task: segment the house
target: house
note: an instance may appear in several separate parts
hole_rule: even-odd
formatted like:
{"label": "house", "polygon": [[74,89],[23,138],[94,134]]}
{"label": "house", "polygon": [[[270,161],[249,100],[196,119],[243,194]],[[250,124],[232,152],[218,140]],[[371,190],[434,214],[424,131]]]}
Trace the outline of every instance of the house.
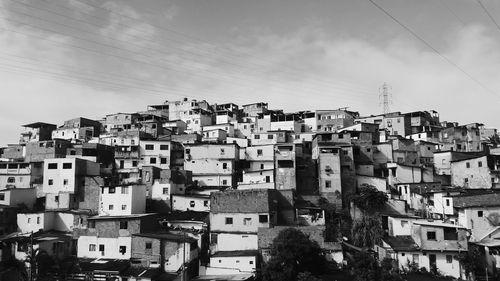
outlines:
{"label": "house", "polygon": [[77,140],[81,140],[88,141],[94,137],[98,137],[101,131],[101,123],[98,121],[80,117],[65,121],[63,125],[52,132],[52,139]]}
{"label": "house", "polygon": [[138,185],[105,186],[101,187],[99,214],[101,216],[117,216],[137,214],[141,214],[145,212],[146,208],[146,189],[145,185]]}
{"label": "house", "polygon": [[11,206],[17,206],[21,205],[27,208],[31,209],[35,203],[36,199],[36,189],[32,188],[10,188],[6,189],[0,189],[0,205]]}
{"label": "house", "polygon": [[117,113],[113,114],[109,114],[105,116],[103,124],[104,130],[108,132],[116,131],[117,132],[119,131],[135,129],[137,121],[139,117],[139,114],[133,113]]}
{"label": "house", "polygon": [[440,131],[439,141],[441,150],[448,150],[462,152],[477,152],[482,151],[479,127],[478,129],[476,126],[451,126],[445,128]]}
{"label": "house", "polygon": [[500,185],[500,174],[498,168],[500,164],[500,156],[494,155],[488,155],[486,156],[478,156],[462,160],[451,161],[451,185],[467,188],[495,188]]}
{"label": "house", "polygon": [[428,221],[409,217],[407,218],[390,218],[389,229],[389,235],[383,238],[380,245],[375,246],[375,250],[381,260],[386,257],[396,260],[400,268],[406,269],[413,264],[420,268],[424,268],[428,271],[437,273],[438,272],[445,276],[451,276],[455,278],[461,278],[465,276],[465,272],[460,262],[456,257],[459,253],[468,251],[467,236],[467,232],[465,227],[447,223]]}
{"label": "house", "polygon": [[131,259],[131,254],[132,238],[133,234],[147,233],[155,231],[159,228],[155,214],[132,214],[134,215],[114,216],[99,216],[89,217],[87,223],[87,227],[78,230],[78,249],[77,256],[80,258],[98,258],[121,259]]}
{"label": "house", "polygon": [[462,194],[453,196],[450,198],[454,208],[458,214],[458,224],[467,228],[470,232],[470,241],[479,241],[488,233],[500,225],[500,193],[496,192],[482,192],[482,194]]}
{"label": "house", "polygon": [[151,233],[138,233],[132,235],[131,252],[131,258],[134,264],[140,263],[143,266],[147,267],[160,268],[166,272],[174,273],[182,270],[186,270],[191,273],[187,276],[194,276],[198,271],[198,261],[199,249],[196,239],[192,238],[187,235],[183,235],[164,232],[153,232]]}
{"label": "house", "polygon": [[42,184],[43,176],[43,162],[35,162],[31,163],[25,162],[0,162],[0,189],[7,188],[14,188],[19,189],[36,187],[34,186],[36,185]]}
{"label": "house", "polygon": [[24,144],[30,142],[46,141],[52,139],[52,133],[57,127],[58,125],[41,122],[37,122],[28,124],[21,126],[25,129],[21,132],[21,136],[19,142],[20,144]]}
{"label": "house", "polygon": [[355,119],[359,117],[359,113],[357,112],[349,111],[345,108],[338,108],[340,109],[328,110],[324,110],[308,111],[303,113],[302,116],[304,122],[308,127],[310,131],[319,132],[323,131],[327,131],[332,132],[345,127],[352,126],[354,123]]}
{"label": "house", "polygon": [[171,204],[173,211],[187,211],[206,212],[210,212],[210,195],[172,195],[171,198],[172,203]]}
{"label": "house", "polygon": [[242,105],[242,110],[245,116],[258,116],[259,114],[263,114],[267,113],[268,109],[268,103],[260,102],[255,103]]}
{"label": "house", "polygon": [[184,169],[192,171],[192,175],[193,181],[197,182],[199,186],[229,186],[236,187],[236,185],[240,176],[239,161],[239,146],[236,144],[186,144],[184,152],[185,157],[184,164]]}
{"label": "house", "polygon": [[69,141],[60,139],[56,139],[54,140],[42,141],[34,142],[30,142],[26,143],[26,147],[25,162],[42,162],[46,159],[53,158],[65,158],[67,149],[71,147],[71,143]]}
{"label": "house", "polygon": [[[211,250],[210,267],[234,269],[238,272],[242,271],[255,270],[258,245],[257,242],[257,234],[259,227],[264,227],[268,228],[276,225],[278,217],[277,193],[275,190],[263,189],[251,190],[217,192],[211,194],[210,226],[211,230],[211,239],[210,237]],[[239,260],[245,260],[241,264]],[[249,263],[253,260],[253,264]]]}
{"label": "house", "polygon": [[46,159],[44,162],[44,166],[43,191],[46,195],[46,208],[51,209],[72,208],[77,202],[76,197],[84,184],[84,176],[100,176],[100,164],[98,163],[77,158],[55,158],[53,159]]}
{"label": "house", "polygon": [[141,160],[142,165],[154,166],[163,169],[178,169],[183,167],[183,148],[181,144],[177,142],[161,140],[140,140],[139,147],[139,153]]}
{"label": "house", "polygon": [[296,168],[297,170],[297,153],[301,153],[297,151],[297,145],[291,143],[289,144],[277,144],[275,147],[274,159],[275,161],[275,185],[276,189],[284,190],[285,189],[296,189],[297,187]]}

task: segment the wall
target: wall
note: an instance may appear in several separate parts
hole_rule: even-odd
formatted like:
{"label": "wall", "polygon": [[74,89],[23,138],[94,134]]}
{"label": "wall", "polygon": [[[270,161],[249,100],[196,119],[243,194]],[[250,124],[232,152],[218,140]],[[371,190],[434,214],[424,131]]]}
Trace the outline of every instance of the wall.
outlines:
{"label": "wall", "polygon": [[36,200],[36,188],[24,188],[22,189],[14,189],[0,190],[0,194],[4,194],[4,200],[0,200],[0,205],[17,206],[20,204],[24,204],[30,209],[32,208]]}
{"label": "wall", "polygon": [[52,229],[54,225],[54,213],[50,212],[42,212],[38,213],[21,213],[17,214],[17,222],[19,231],[23,233],[36,232],[40,230],[45,230],[47,231]]}
{"label": "wall", "polygon": [[[459,223],[470,231],[471,231],[470,241],[478,241],[483,238],[486,234],[492,230],[497,227],[498,223],[500,223],[500,206],[496,206],[494,207],[476,207],[460,209],[460,211],[458,214]],[[482,212],[482,216],[480,217],[478,212]]]}
{"label": "wall", "polygon": [[374,177],[358,175],[356,176],[357,180],[357,187],[359,188],[364,185],[368,185],[373,186],[378,190],[385,193],[387,192],[387,179],[385,178]]}
{"label": "wall", "polygon": [[227,251],[248,250],[258,250],[258,238],[257,234],[239,234],[233,233],[217,233],[217,238],[216,249],[210,249],[214,252],[221,251]]}
{"label": "wall", "polygon": [[258,183],[273,183],[274,181],[274,169],[270,170],[264,170],[252,172],[243,172],[243,179],[241,183],[243,184]]}
{"label": "wall", "polygon": [[[131,244],[132,238],[130,237],[126,237],[108,238],[92,236],[80,236],[78,240],[78,249],[77,256],[80,258],[98,258],[121,259],[130,259],[131,255],[132,243]],[[119,252],[120,246],[126,246],[126,252],[123,254]],[[89,246],[91,244],[97,245],[95,247],[95,251],[90,251]],[[99,245],[104,245],[104,253],[99,252]]]}
{"label": "wall", "polygon": [[[487,163],[487,158],[485,155],[484,157],[454,162],[451,163],[451,182],[452,186],[456,186],[470,188],[492,188],[492,183],[490,173]],[[469,168],[467,168],[467,163],[469,163]],[[482,167],[479,167],[479,163],[481,163]]]}
{"label": "wall", "polygon": [[188,211],[209,212],[210,210],[210,200],[209,196],[203,197],[192,196],[186,195],[187,196],[177,195],[172,195],[172,210],[184,211]]}
{"label": "wall", "polygon": [[[126,185],[128,186],[105,187],[103,188],[103,192],[100,197],[100,202],[99,215],[110,215],[112,216],[138,214],[146,212],[145,211],[146,194],[145,185]],[[114,188],[115,193],[109,193],[110,188]],[[113,205],[113,209],[111,211],[109,207],[111,205]]]}
{"label": "wall", "polygon": [[[268,213],[262,212],[257,213],[219,213],[215,214],[210,212],[210,221],[211,231],[216,232],[220,231],[229,232],[244,232],[257,233],[257,229],[260,227],[269,227],[272,225],[271,219]],[[259,222],[259,215],[268,215],[268,222],[262,223]],[[232,218],[233,222],[232,224],[226,224],[226,218]],[[245,224],[244,221],[245,218],[249,218],[250,222]]]}
{"label": "wall", "polygon": [[[212,274],[217,274],[218,272],[214,269],[218,268],[233,269],[237,270],[240,273],[251,273],[255,272],[256,268],[256,256],[239,256],[237,257],[210,257],[210,265]],[[207,274],[209,272],[207,268]]]}

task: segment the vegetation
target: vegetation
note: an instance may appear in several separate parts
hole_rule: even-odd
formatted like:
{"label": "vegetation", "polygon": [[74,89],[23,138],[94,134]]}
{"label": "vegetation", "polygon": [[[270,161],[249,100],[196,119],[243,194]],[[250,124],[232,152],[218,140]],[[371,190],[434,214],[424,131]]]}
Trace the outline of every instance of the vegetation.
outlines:
{"label": "vegetation", "polygon": [[396,264],[392,259],[383,259],[380,265],[375,257],[371,254],[365,251],[361,251],[354,256],[353,263],[352,273],[356,281],[402,281],[406,280],[405,275],[400,273]]}
{"label": "vegetation", "polygon": [[356,194],[351,197],[351,201],[359,208],[367,213],[371,213],[380,211],[385,205],[388,200],[386,193],[379,191],[374,187],[369,185],[365,185],[360,188],[357,195]]}
{"label": "vegetation", "polygon": [[367,247],[371,248],[376,244],[380,242],[382,237],[383,237],[384,233],[380,220],[378,218],[371,216],[363,216],[363,217],[354,221],[351,233],[352,240],[354,244],[359,247]]}
{"label": "vegetation", "polygon": [[473,277],[475,273],[480,271],[483,265],[482,262],[482,256],[480,251],[478,247],[470,247],[468,251],[460,253],[457,257],[464,269],[468,278],[473,278]]}
{"label": "vegetation", "polygon": [[289,228],[280,232],[277,237],[273,240],[271,251],[272,258],[264,267],[262,273],[262,279],[265,281],[277,281],[298,280],[299,273],[301,280],[315,281],[314,276],[318,276],[324,272],[327,264],[320,247],[317,242],[311,240],[302,232],[296,229]]}

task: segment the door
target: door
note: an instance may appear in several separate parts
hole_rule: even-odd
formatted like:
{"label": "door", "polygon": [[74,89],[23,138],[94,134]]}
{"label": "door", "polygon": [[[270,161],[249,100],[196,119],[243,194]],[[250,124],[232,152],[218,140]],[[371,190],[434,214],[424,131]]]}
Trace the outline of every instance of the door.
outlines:
{"label": "door", "polygon": [[430,254],[429,257],[429,267],[431,272],[433,273],[437,273],[436,256],[435,254]]}

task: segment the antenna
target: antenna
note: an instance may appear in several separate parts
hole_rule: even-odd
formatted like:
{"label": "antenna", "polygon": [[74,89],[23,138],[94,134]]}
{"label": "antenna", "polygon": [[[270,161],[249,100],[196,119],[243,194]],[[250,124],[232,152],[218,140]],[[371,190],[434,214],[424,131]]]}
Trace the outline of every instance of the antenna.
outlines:
{"label": "antenna", "polygon": [[386,114],[390,112],[389,105],[389,103],[393,103],[391,101],[392,95],[393,94],[389,93],[389,89],[392,89],[392,87],[386,83],[384,83],[379,89],[380,94],[379,95],[379,99],[381,99],[381,101],[380,105],[383,105],[384,114]]}

